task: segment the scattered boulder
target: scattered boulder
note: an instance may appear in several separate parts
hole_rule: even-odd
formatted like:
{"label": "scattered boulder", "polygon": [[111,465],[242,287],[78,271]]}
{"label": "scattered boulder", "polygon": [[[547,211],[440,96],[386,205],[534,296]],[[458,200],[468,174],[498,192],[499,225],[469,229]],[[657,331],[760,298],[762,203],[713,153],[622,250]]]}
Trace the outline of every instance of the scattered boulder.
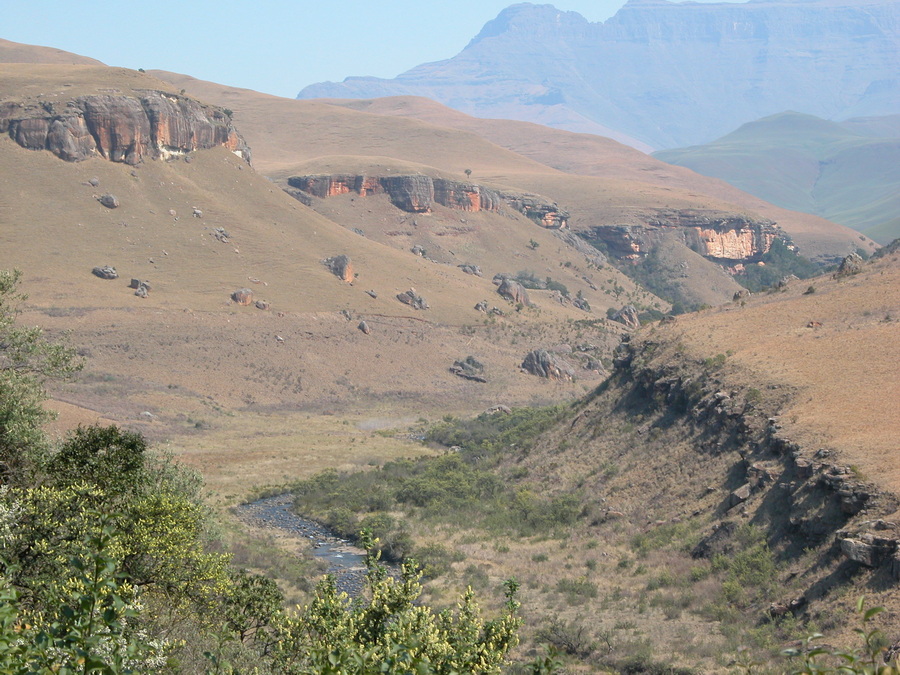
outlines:
{"label": "scattered boulder", "polygon": [[90,179],[89,178],[88,184],[92,186],[93,187],[98,187],[100,183],[100,178],[95,176]]}
{"label": "scattered boulder", "polygon": [[499,285],[497,291],[501,296],[516,304],[521,304],[525,306],[532,306],[526,290],[519,282],[509,278],[503,278]]}
{"label": "scattered boulder", "polygon": [[212,235],[219,241],[225,243],[229,243],[230,234],[222,227],[216,227]]}
{"label": "scattered boulder", "polygon": [[231,294],[231,300],[237,304],[243,306],[249,306],[253,301],[253,293],[251,289],[247,288],[243,288],[235,291]]}
{"label": "scattered boulder", "polygon": [[512,411],[507,405],[498,404],[487,409],[483,414],[489,415],[493,415],[502,414],[507,415],[512,413]]}
{"label": "scattered boulder", "polygon": [[357,327],[360,331],[366,335],[370,334],[371,330],[367,322],[363,320],[359,323]]}
{"label": "scattered boulder", "polygon": [[149,291],[151,288],[151,283],[147,280],[141,280],[136,278],[132,278],[129,284],[129,288],[134,289],[138,289],[143,286]]}
{"label": "scattered boulder", "polygon": [[728,498],[728,507],[731,508],[746,501],[750,497],[752,488],[750,483],[748,482],[732,492]]}
{"label": "scattered boulder", "polygon": [[840,278],[857,274],[862,271],[864,262],[861,256],[857,252],[852,252],[843,259],[838,269],[833,276],[833,278]]}
{"label": "scattered boulder", "polygon": [[364,292],[373,299],[377,299],[378,295],[376,291],[374,290],[368,290]]}
{"label": "scattered boulder", "polygon": [[168,213],[171,217],[177,217],[177,211],[174,209],[170,209],[169,208]]}
{"label": "scattered boulder", "polygon": [[632,305],[626,305],[612,315],[610,318],[631,328],[640,328],[640,322],[636,308]]}
{"label": "scattered boulder", "polygon": [[480,277],[482,277],[483,273],[480,266],[472,264],[462,264],[458,266],[464,273]]}
{"label": "scattered boulder", "polygon": [[344,282],[351,283],[355,277],[351,260],[347,255],[338,255],[324,260],[323,263],[332,273]]}
{"label": "scattered boulder", "polygon": [[537,349],[528,353],[521,366],[526,371],[537,376],[559,381],[571,381],[574,376],[575,370],[570,364],[560,357],[547,351],[546,349]]}
{"label": "scattered boulder", "polygon": [[420,245],[415,245],[409,250],[415,255],[421,257],[425,257],[427,252],[425,248]]}
{"label": "scattered boulder", "polygon": [[203,217],[203,211],[197,207],[193,207],[192,212],[192,217],[201,218]]}
{"label": "scattered boulder", "polygon": [[483,383],[488,382],[483,375],[484,369],[484,365],[471,355],[462,360],[456,360],[450,369],[450,372],[465,379]]}
{"label": "scattered boulder", "polygon": [[474,310],[482,312],[487,313],[488,309],[488,305],[487,301],[482,300],[474,306]]}
{"label": "scattered boulder", "polygon": [[591,306],[585,298],[578,296],[576,296],[572,301],[573,306],[586,312],[591,312]]}
{"label": "scattered boulder", "polygon": [[403,293],[397,294],[396,298],[401,302],[410,306],[414,309],[421,310],[429,309],[429,306],[423,297],[416,293],[415,289],[412,288]]}
{"label": "scattered boulder", "polygon": [[732,300],[736,302],[747,299],[751,297],[750,291],[746,289],[742,289],[734,293]]}
{"label": "scattered boulder", "polygon": [[140,413],[140,417],[151,422],[155,420],[157,416],[154,414],[148,411],[144,411]]}
{"label": "scattered boulder", "polygon": [[270,310],[270,305],[269,301],[261,300],[257,300],[254,304],[257,309],[264,310]]}
{"label": "scattered boulder", "polygon": [[141,285],[135,290],[134,295],[141,298],[146,298],[149,294],[149,288],[143,285]]}
{"label": "scattered boulder", "polygon": [[100,266],[92,268],[92,273],[96,276],[103,279],[114,279],[118,278],[118,274],[115,268],[108,265]]}
{"label": "scattered boulder", "polygon": [[108,208],[113,209],[119,207],[120,204],[118,200],[114,195],[107,193],[99,197],[98,200],[102,205]]}

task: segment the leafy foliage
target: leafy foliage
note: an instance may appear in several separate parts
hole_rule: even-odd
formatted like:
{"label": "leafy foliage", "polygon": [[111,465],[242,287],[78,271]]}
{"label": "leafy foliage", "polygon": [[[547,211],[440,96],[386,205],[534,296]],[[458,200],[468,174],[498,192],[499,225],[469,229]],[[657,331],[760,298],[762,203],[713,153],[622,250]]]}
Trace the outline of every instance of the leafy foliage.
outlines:
{"label": "leafy foliage", "polygon": [[775,285],[784,277],[792,274],[801,279],[807,279],[821,273],[821,267],[793,251],[781,239],[776,239],[767,253],[763,255],[761,261],[765,265],[747,265],[742,273],[735,276],[735,280],[753,292],[757,292]]}
{"label": "leafy foliage", "polygon": [[492,621],[484,622],[472,590],[468,589],[460,601],[455,614],[448,610],[436,614],[429,608],[415,603],[422,591],[415,563],[411,561],[404,564],[399,578],[390,577],[380,564],[371,539],[363,536],[370,552],[367,558],[367,600],[350,603],[347,595],[337,592],[333,578],[327,576],[317,589],[315,599],[296,617],[283,617],[278,625],[274,659],[278,672],[293,674],[320,673],[417,673],[421,674],[480,673],[499,673],[507,654],[518,643],[517,632],[522,620],[518,617],[517,584],[512,580],[506,582],[506,603],[503,613]]}

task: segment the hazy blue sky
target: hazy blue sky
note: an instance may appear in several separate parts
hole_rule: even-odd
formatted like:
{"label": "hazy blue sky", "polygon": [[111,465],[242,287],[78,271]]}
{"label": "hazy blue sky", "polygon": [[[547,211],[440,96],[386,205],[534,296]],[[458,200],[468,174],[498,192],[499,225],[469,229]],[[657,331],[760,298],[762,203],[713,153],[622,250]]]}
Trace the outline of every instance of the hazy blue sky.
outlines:
{"label": "hazy blue sky", "polygon": [[[513,2],[501,0],[257,0],[192,0],[141,2],[130,0],[94,0],[76,3],[69,0],[21,0],[4,6],[0,37],[11,41],[55,47],[97,59],[109,65],[181,72],[203,79],[293,98],[303,86],[325,80],[339,81],[350,75],[394,76],[418,64],[454,57],[485,24]],[[601,21],[613,15],[625,0],[559,0],[553,3],[558,9],[577,11],[591,21]]]}

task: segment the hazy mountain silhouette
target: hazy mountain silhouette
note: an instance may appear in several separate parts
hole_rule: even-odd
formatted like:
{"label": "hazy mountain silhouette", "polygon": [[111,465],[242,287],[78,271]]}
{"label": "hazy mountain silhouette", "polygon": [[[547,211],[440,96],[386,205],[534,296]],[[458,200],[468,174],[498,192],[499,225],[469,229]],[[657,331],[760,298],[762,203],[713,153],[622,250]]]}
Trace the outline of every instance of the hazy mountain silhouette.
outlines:
{"label": "hazy mountain silhouette", "polygon": [[578,13],[561,11],[550,5],[518,4],[505,9],[478,34],[461,53],[448,60],[420,65],[392,79],[353,76],[340,83],[319,83],[304,88],[297,98],[366,98],[410,94],[426,96],[475,116],[520,119],[573,130],[609,135],[639,147],[667,148],[702,143],[724,135],[743,123],[789,109],[828,119],[895,114],[900,108],[900,4],[892,0],[757,0],[741,4],[672,3],[665,0],[632,0],[605,23],[590,23]]}

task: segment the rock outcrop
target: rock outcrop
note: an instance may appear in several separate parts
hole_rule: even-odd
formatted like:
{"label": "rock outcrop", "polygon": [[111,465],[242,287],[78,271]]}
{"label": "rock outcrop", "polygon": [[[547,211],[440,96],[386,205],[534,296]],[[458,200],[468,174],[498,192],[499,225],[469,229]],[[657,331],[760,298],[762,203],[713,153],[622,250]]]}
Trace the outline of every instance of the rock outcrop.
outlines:
{"label": "rock outcrop", "polygon": [[429,305],[422,296],[417,293],[414,289],[410,289],[402,293],[397,294],[396,297],[399,301],[410,306],[414,309],[421,310],[425,310],[429,309]]}
{"label": "rock outcrop", "polygon": [[531,302],[527,292],[522,284],[510,278],[503,278],[500,282],[497,291],[501,296],[516,304],[521,304],[525,306],[530,306]]}
{"label": "rock outcrop", "polygon": [[863,268],[864,262],[861,256],[857,252],[852,252],[842,260],[837,271],[833,275],[834,278],[840,278],[850,276],[861,272]]}
{"label": "rock outcrop", "polygon": [[484,383],[488,381],[484,376],[484,365],[471,355],[464,359],[455,361],[450,368],[450,372],[464,379]]}
{"label": "rock outcrop", "polygon": [[680,211],[660,211],[655,218],[649,218],[644,226],[597,226],[590,229],[590,237],[603,243],[611,255],[620,259],[637,259],[648,253],[664,234],[677,232],[685,245],[707,258],[721,262],[755,261],[769,251],[775,239],[780,238],[792,249],[792,243],[774,222],[767,220],[756,220],[745,216],[684,210]]}
{"label": "rock outcrop", "polygon": [[109,280],[118,278],[118,274],[116,268],[108,265],[94,267],[91,272],[96,276],[100,278]]}
{"label": "rock outcrop", "polygon": [[527,354],[521,366],[525,370],[531,374],[553,380],[567,382],[573,379],[575,372],[574,368],[566,361],[560,357],[544,349],[538,349],[532,351]]}
{"label": "rock outcrop", "polygon": [[231,300],[235,303],[242,306],[249,306],[253,301],[253,293],[251,289],[247,288],[243,288],[234,291],[231,295]]}
{"label": "rock outcrop", "polygon": [[157,91],[145,91],[138,95],[102,94],[79,97],[69,101],[61,112],[52,112],[36,103],[8,103],[0,107],[0,133],[6,133],[22,147],[35,150],[48,150],[66,161],[81,161],[97,155],[112,161],[135,165],[147,158],[166,158],[185,155],[196,150],[224,146],[250,162],[250,150],[224,110],[179,95]]}
{"label": "rock outcrop", "polygon": [[323,263],[333,274],[346,283],[352,283],[355,277],[351,259],[346,255],[341,254],[324,260]]}
{"label": "rock outcrop", "polygon": [[640,327],[640,322],[636,308],[632,305],[626,305],[612,315],[610,318],[631,328],[636,328]]}
{"label": "rock outcrop", "polygon": [[287,182],[287,192],[309,206],[308,194],[321,199],[352,193],[363,197],[385,193],[397,208],[412,213],[430,213],[434,204],[457,210],[472,212],[499,212],[505,207],[514,209],[544,227],[558,229],[567,227],[569,213],[559,208],[555,202],[535,194],[502,193],[478,184],[441,178],[432,178],[423,174],[380,176],[345,174],[316,174],[288,177]]}
{"label": "rock outcrop", "polygon": [[504,202],[497,192],[476,184],[440,178],[432,178],[423,174],[376,176],[341,174],[290,176],[287,181],[289,187],[319,198],[325,198],[352,192],[362,197],[378,194],[386,194],[397,208],[412,213],[429,213],[435,203],[448,208],[472,212],[483,211],[498,211]]}

